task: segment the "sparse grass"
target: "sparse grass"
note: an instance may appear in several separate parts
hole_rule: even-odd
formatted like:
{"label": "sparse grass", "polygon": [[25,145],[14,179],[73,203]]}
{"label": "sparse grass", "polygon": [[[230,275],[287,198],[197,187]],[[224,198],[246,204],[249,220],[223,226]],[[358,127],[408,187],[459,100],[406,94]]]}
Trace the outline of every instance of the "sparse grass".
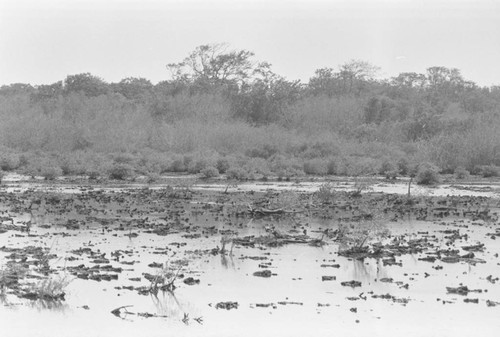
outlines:
{"label": "sparse grass", "polygon": [[231,182],[227,184],[224,191],[224,194],[227,194],[230,188],[237,189],[238,187],[238,183],[236,182]]}
{"label": "sparse grass", "polygon": [[339,242],[348,249],[360,249],[370,242],[381,240],[389,236],[390,232],[385,223],[385,219],[379,215],[373,215],[370,219],[364,220],[357,223],[345,224],[339,224],[337,240]]}
{"label": "sparse grass", "polygon": [[193,191],[192,190],[193,181],[191,180],[186,179],[182,179],[174,186],[176,187],[170,186],[170,185],[164,188],[165,193],[167,197],[177,199],[188,199],[192,198]]}
{"label": "sparse grass", "polygon": [[282,191],[274,197],[270,199],[268,208],[272,210],[275,209],[280,209],[288,211],[292,211],[301,206],[300,194],[294,191]]}
{"label": "sparse grass", "polygon": [[319,191],[314,192],[314,196],[319,199],[322,203],[329,203],[334,201],[335,199],[336,193],[334,189],[333,184],[329,182],[328,182],[321,184],[318,190]]}
{"label": "sparse grass", "polygon": [[166,291],[173,292],[176,288],[175,283],[181,273],[183,268],[186,264],[186,261],[182,260],[176,260],[178,261],[170,262],[168,261],[164,263],[162,268],[159,269],[154,277],[149,281],[151,282],[149,292],[155,295],[160,291]]}
{"label": "sparse grass", "polygon": [[11,287],[16,287],[23,278],[28,274],[29,270],[21,264],[15,263],[10,263],[3,265],[0,269],[0,291],[3,295],[6,290]]}
{"label": "sparse grass", "polygon": [[356,197],[360,197],[363,192],[365,192],[370,189],[371,183],[369,180],[363,179],[356,177],[354,181],[353,190],[351,193],[352,196]]}
{"label": "sparse grass", "polygon": [[36,283],[30,285],[26,291],[25,297],[32,299],[49,300],[47,301],[56,300],[64,300],[65,294],[65,290],[69,284],[72,280],[69,276],[65,275],[64,276],[58,275],[54,276],[54,275],[43,279]]}

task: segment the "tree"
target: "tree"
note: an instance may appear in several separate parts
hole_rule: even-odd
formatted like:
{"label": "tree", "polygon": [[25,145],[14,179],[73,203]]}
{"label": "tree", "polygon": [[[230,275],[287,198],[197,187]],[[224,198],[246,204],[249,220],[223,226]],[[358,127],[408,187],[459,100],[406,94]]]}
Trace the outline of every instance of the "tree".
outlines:
{"label": "tree", "polygon": [[144,100],[148,94],[152,91],[153,87],[152,83],[148,80],[144,78],[139,78],[129,77],[121,80],[120,82],[111,84],[113,91],[121,94],[128,99],[139,101]]}
{"label": "tree", "polygon": [[98,77],[94,76],[89,73],[81,73],[83,74],[69,75],[67,76],[64,82],[64,93],[78,92],[82,92],[88,97],[94,97],[102,95],[108,93],[109,89],[108,85],[105,81]]}
{"label": "tree", "polygon": [[376,75],[380,68],[371,64],[368,62],[360,60],[352,60],[347,62],[340,66],[339,77],[342,80],[344,93],[353,94],[359,94],[364,88],[367,82],[373,81]]}
{"label": "tree", "polygon": [[394,119],[393,113],[394,103],[391,99],[384,96],[376,96],[370,98],[367,103],[364,110],[364,117],[365,123],[372,123],[379,124],[389,119]]}
{"label": "tree", "polygon": [[455,68],[449,68],[438,66],[427,68],[427,75],[426,73],[430,101],[431,99],[431,104],[435,104],[441,100],[457,100],[464,88],[465,82],[459,70]]}
{"label": "tree", "polygon": [[426,78],[425,75],[413,72],[405,72],[400,74],[396,77],[391,78],[391,84],[399,88],[403,88],[410,89],[414,88],[418,89],[419,88],[423,88],[426,82]]}
{"label": "tree", "polygon": [[322,68],[315,71],[315,75],[309,80],[308,88],[313,95],[323,94],[328,96],[351,95],[353,94],[358,95],[363,91],[367,89],[369,84],[374,82],[374,78],[379,68],[365,61],[357,60],[352,60],[339,66],[339,71],[335,73],[333,68]]}
{"label": "tree", "polygon": [[168,64],[167,67],[170,71],[174,80],[184,82],[192,83],[197,82],[205,85],[224,84],[235,84],[240,87],[244,84],[252,81],[255,79],[265,77],[268,73],[270,68],[270,64],[263,62],[257,62],[253,60],[254,53],[246,50],[238,50],[228,51],[228,46],[225,44],[211,44],[196,47],[193,52],[181,62]]}
{"label": "tree", "polygon": [[339,82],[338,73],[335,73],[333,68],[322,68],[316,70],[314,76],[309,80],[308,87],[309,91],[314,95],[318,95],[323,94],[331,97],[339,93]]}
{"label": "tree", "polygon": [[243,86],[240,92],[232,97],[232,107],[235,116],[257,124],[264,124],[277,121],[286,117],[286,108],[298,100],[303,92],[303,87],[300,81],[289,81],[284,78],[276,76],[270,81],[259,80],[251,84]]}
{"label": "tree", "polygon": [[2,85],[0,88],[0,95],[7,96],[9,96],[21,94],[29,94],[33,92],[34,90],[33,86],[29,84],[21,83],[12,83],[14,84],[6,85]]}
{"label": "tree", "polygon": [[63,91],[62,82],[63,81],[59,81],[49,85],[41,85],[36,87],[34,92],[30,96],[31,102],[40,106],[45,114],[50,114],[56,110],[58,101]]}

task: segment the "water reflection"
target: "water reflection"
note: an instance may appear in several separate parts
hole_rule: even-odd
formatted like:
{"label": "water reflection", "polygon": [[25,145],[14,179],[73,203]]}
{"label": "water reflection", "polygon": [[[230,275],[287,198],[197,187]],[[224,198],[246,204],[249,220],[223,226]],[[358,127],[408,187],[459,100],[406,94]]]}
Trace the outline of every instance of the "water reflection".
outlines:
{"label": "water reflection", "polygon": [[[221,264],[225,269],[229,269],[229,268],[234,270],[236,269],[233,257],[233,254],[225,255],[227,254],[222,254],[220,255],[221,259]],[[229,260],[228,258],[229,256]]]}
{"label": "water reflection", "polygon": [[350,274],[352,279],[366,283],[370,283],[377,279],[389,278],[388,269],[383,265],[383,261],[381,259],[373,260],[374,259],[366,260],[358,260],[354,259],[351,263],[351,267],[352,269]]}
{"label": "water reflection", "polygon": [[69,308],[68,304],[62,301],[47,300],[43,300],[39,299],[39,300],[28,301],[28,306],[37,310],[40,311],[50,310],[54,312],[65,313]]}
{"label": "water reflection", "polygon": [[1,289],[0,294],[0,304],[3,306],[8,307],[12,306],[12,304],[8,298],[7,294],[5,293],[4,289]]}
{"label": "water reflection", "polygon": [[176,295],[172,292],[167,291],[163,291],[155,295],[151,295],[151,299],[156,309],[157,314],[161,316],[166,316],[170,318],[178,319],[182,319],[184,317],[185,309],[183,304],[177,299]]}
{"label": "water reflection", "polygon": [[[434,321],[418,314],[432,312],[435,316],[446,317],[480,314],[488,318],[474,319],[485,326],[494,322],[495,309],[469,305],[459,303],[444,310],[442,304],[436,305],[435,297],[445,297],[445,285],[456,286],[460,283],[476,288],[489,286],[488,291],[477,295],[482,303],[487,300],[497,301],[500,297],[499,289],[487,284],[483,277],[495,272],[491,264],[473,266],[469,264],[444,265],[444,271],[430,269],[438,265],[417,260],[423,255],[405,255],[395,257],[405,266],[384,266],[381,259],[352,260],[337,255],[338,244],[330,241],[320,249],[304,245],[285,246],[280,248],[266,247],[249,248],[237,245],[235,251],[236,260],[230,252],[235,231],[238,237],[249,235],[268,235],[275,230],[300,235],[306,229],[309,236],[320,238],[325,229],[334,227],[330,220],[301,217],[277,220],[265,219],[244,225],[241,219],[221,220],[201,214],[192,213],[190,221],[206,232],[207,239],[181,237],[182,233],[159,237],[142,231],[138,237],[125,236],[130,230],[107,233],[114,229],[111,225],[104,230],[98,221],[91,222],[91,229],[71,232],[72,236],[61,235],[52,246],[60,255],[78,247],[90,247],[94,252],[109,255],[115,250],[123,255],[123,259],[136,262],[132,265],[111,261],[111,266],[124,268],[119,280],[108,283],[78,280],[73,288],[77,296],[68,296],[69,308],[79,307],[83,301],[93,308],[89,311],[75,310],[64,317],[66,321],[85,332],[87,319],[100,315],[98,310],[102,309],[102,326],[123,327],[123,336],[136,336],[128,321],[134,321],[136,327],[164,325],[165,321],[134,319],[144,313],[168,318],[170,327],[174,321],[184,329],[184,323],[205,317],[204,332],[195,335],[231,335],[220,330],[228,321],[239,328],[238,335],[259,335],[264,310],[248,310],[248,303],[275,303],[291,295],[290,300],[302,299],[305,305],[280,305],[273,312],[273,320],[266,321],[268,331],[283,331],[283,327],[299,329],[306,317],[310,327],[319,325],[317,336],[332,335],[327,333],[339,328],[351,329],[364,324],[379,324],[370,315],[383,315],[386,321],[404,327],[409,317],[420,326],[432,328]],[[147,264],[162,259],[156,253],[167,253],[171,256],[189,256],[201,280],[200,284],[190,287],[179,286],[176,292],[160,292],[155,296],[140,296],[133,292],[115,291],[113,287],[132,278],[142,278],[143,272],[153,272]],[[387,222],[386,226],[395,234],[389,239],[402,245],[407,244],[408,238],[418,238],[428,231],[430,236],[443,236],[438,230],[449,228],[436,226],[429,222],[413,220],[408,212],[407,222]],[[403,311],[398,307],[385,307],[392,299],[369,298],[366,302],[347,303],[341,302],[342,298],[358,292],[390,293],[399,298],[418,298]],[[343,318],[335,321],[326,315],[317,315],[317,303],[324,301],[325,290],[332,300],[340,298],[338,306],[349,315],[350,319],[360,318],[361,324],[349,325]],[[62,321],[58,315],[30,315],[29,311],[21,311],[22,304],[12,320],[5,319],[8,332],[16,324],[24,329],[26,319],[53,319],[54,325]],[[67,312],[68,306],[60,302],[34,301],[26,303],[40,311]],[[252,276],[262,262],[258,259],[242,258],[256,256],[265,257],[277,275],[266,279]],[[340,286],[339,282],[322,282],[322,275],[335,275],[339,281],[357,280],[363,282],[363,290]],[[478,257],[497,263],[492,254],[498,252],[500,240],[486,242],[489,253],[477,253]],[[3,237],[0,246],[4,245],[24,247],[28,242],[25,236]],[[241,304],[238,310],[216,310],[211,304],[233,299]],[[482,226],[470,231],[470,240],[484,240],[488,228]],[[223,248],[220,235],[226,238],[226,253],[218,257],[207,253],[218,244]],[[93,266],[91,255],[82,254],[71,264]],[[123,321],[109,314],[110,310],[131,303],[133,308],[118,310]],[[63,233],[54,226],[48,229],[34,228],[35,232],[48,234]],[[365,231],[375,232],[378,227],[359,225],[361,231],[355,232],[364,239]],[[18,306],[8,295],[0,299],[0,304]],[[339,265],[338,270],[320,267],[328,261]],[[396,282],[382,283],[373,281],[392,277]],[[10,315],[12,310],[3,308],[0,318]],[[75,213],[70,217],[86,220],[85,215]],[[410,288],[403,288],[396,281],[409,282]],[[357,316],[347,309],[359,305]],[[421,331],[421,335],[444,335],[434,332],[426,333]],[[341,249],[349,248],[347,243],[340,242]],[[46,246],[49,236],[39,240]],[[198,248],[201,253],[185,253]],[[157,218],[158,223],[165,224],[166,220]],[[100,219],[113,217],[112,212]],[[328,310],[337,310],[333,304]],[[105,237],[95,236],[102,232]],[[428,279],[424,273],[433,275]]]}

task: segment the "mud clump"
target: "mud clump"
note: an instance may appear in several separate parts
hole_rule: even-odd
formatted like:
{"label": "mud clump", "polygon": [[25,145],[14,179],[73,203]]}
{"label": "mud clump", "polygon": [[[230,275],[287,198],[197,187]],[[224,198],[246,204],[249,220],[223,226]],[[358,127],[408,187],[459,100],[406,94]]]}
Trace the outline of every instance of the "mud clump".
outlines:
{"label": "mud clump", "polygon": [[351,280],[353,281],[349,281],[341,282],[342,287],[343,286],[348,286],[353,288],[357,287],[361,287],[362,285],[363,284],[359,281]]}
{"label": "mud clump", "polygon": [[183,280],[183,282],[187,285],[195,285],[200,283],[200,280],[199,279],[195,279],[191,277],[189,277]]}
{"label": "mud clump", "polygon": [[218,309],[224,309],[229,310],[234,309],[238,309],[238,305],[239,306],[238,302],[226,301],[228,302],[220,302],[216,304],[215,308]]}
{"label": "mud clump", "polygon": [[479,289],[474,290],[470,289],[466,286],[461,286],[457,287],[446,287],[448,293],[451,294],[456,294],[460,295],[467,296],[469,292],[474,292],[481,293],[482,291],[483,290]]}
{"label": "mud clump", "polygon": [[[271,271],[269,270],[261,270],[263,271],[258,271],[253,273],[253,276],[266,278],[270,278],[273,275]],[[276,275],[275,273],[274,275]]]}

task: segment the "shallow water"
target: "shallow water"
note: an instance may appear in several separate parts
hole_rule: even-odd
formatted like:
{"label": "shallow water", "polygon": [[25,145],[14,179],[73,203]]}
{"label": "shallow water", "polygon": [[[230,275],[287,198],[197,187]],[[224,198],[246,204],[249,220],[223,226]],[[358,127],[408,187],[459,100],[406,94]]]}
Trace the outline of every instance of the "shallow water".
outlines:
{"label": "shallow water", "polygon": [[[298,182],[258,182],[254,181],[228,185],[217,180],[207,183],[201,182],[194,176],[180,176],[164,177],[165,182],[158,184],[131,183],[96,185],[85,185],[69,183],[57,184],[48,184],[42,180],[27,181],[20,179],[24,176],[10,175],[5,180],[3,191],[11,193],[20,193],[31,190],[47,192],[72,194],[93,191],[115,192],[126,190],[134,190],[146,188],[155,189],[162,189],[168,186],[181,187],[185,185],[194,190],[222,192],[246,192],[250,191],[263,192],[271,190],[278,191],[293,191],[301,193],[312,193],[316,191],[326,182],[336,191],[353,191],[357,189],[357,182],[353,179],[329,181]],[[423,186],[412,183],[411,188],[411,196],[472,196],[479,197],[500,198],[500,185],[495,182],[463,182],[465,183],[442,184],[435,186]],[[374,192],[404,195],[408,195],[408,179],[403,178],[393,182],[387,182],[381,179],[367,179],[363,183],[362,193]],[[188,184],[181,181],[190,181]]]}
{"label": "shallow water", "polygon": [[[496,198],[500,197],[500,186],[493,183],[487,185],[480,183],[446,184],[435,186],[421,186],[413,183],[411,186],[411,195],[416,196],[480,196]],[[320,181],[316,182],[279,182],[275,183],[251,182],[238,184],[237,187],[228,188],[228,191],[256,191],[263,192],[270,189],[278,191],[286,191],[291,190],[299,192],[311,193],[317,191],[325,181]],[[406,195],[408,192],[408,179],[403,179],[389,183],[374,179],[368,179],[366,182],[366,188],[363,189],[362,193],[373,192]],[[334,190],[341,191],[352,191],[357,188],[356,183],[353,179],[352,181],[333,181],[329,182]],[[228,185],[213,183],[211,184],[197,184],[192,187],[201,190],[207,190],[224,191]]]}
{"label": "shallow water", "polygon": [[[487,307],[486,300],[500,302],[500,282],[492,283],[485,278],[490,275],[500,277],[500,242],[486,235],[496,231],[497,224],[466,220],[449,220],[441,223],[408,219],[404,221],[384,223],[393,235],[405,235],[412,238],[428,237],[438,248],[447,249],[444,229],[459,229],[461,234],[468,234],[468,238],[456,241],[452,247],[458,248],[480,242],[485,244],[484,252],[475,252],[476,257],[487,261],[473,265],[465,262],[451,263],[419,261],[425,254],[404,255],[395,258],[403,265],[384,266],[380,259],[353,260],[337,255],[339,245],[332,241],[320,248],[297,243],[275,248],[259,246],[252,248],[235,245],[232,254],[220,255],[192,252],[196,250],[209,250],[221,244],[220,230],[237,230],[237,237],[268,234],[271,227],[289,233],[296,223],[290,220],[264,219],[251,221],[232,219],[232,225],[217,220],[211,215],[190,213],[189,221],[202,237],[198,238],[185,237],[185,232],[161,236],[134,229],[138,237],[129,237],[130,230],[121,230],[114,225],[104,231],[101,224],[89,222],[76,231],[53,225],[49,228],[34,226],[30,234],[9,231],[0,235],[0,247],[24,247],[28,245],[50,248],[60,258],[51,262],[51,266],[66,275],[65,268],[81,264],[93,265],[87,255],[78,256],[70,252],[85,246],[109,256],[116,250],[128,251],[119,261],[111,260],[110,265],[124,268],[116,280],[98,282],[74,278],[67,288],[66,301],[58,304],[24,300],[8,295],[0,309],[0,325],[4,336],[220,336],[302,336],[306,335],[329,336],[336,334],[344,336],[467,336],[475,335],[498,336],[500,306]],[[183,270],[184,274],[200,280],[200,284],[189,286],[178,279],[174,293],[160,292],[156,295],[139,295],[136,291],[115,288],[126,286],[146,286],[150,284],[143,276],[144,271],[154,275],[156,269],[147,266],[153,262],[165,263],[177,259],[186,259],[190,262]],[[312,238],[331,225],[331,220],[303,219],[297,231],[305,227]],[[155,314],[163,317],[144,318],[133,315],[113,316],[111,310],[128,304],[130,312]],[[482,293],[471,293],[466,296],[447,294],[446,287],[456,287],[462,284],[472,289],[481,289]],[[216,304],[223,301],[238,301],[239,307],[231,310],[215,309]],[[268,278],[256,277],[252,273],[268,268],[274,275]],[[354,288],[342,286],[341,281],[361,281],[363,286]],[[275,185],[259,184],[276,189],[291,188],[294,184],[280,183]],[[212,226],[220,231],[215,234],[202,234]],[[479,304],[463,302],[467,298],[478,298]],[[297,188],[311,188],[318,185],[301,183]],[[335,280],[323,281],[321,276],[336,276]],[[389,300],[372,296],[391,294]],[[28,220],[26,216],[15,219],[17,223]],[[0,252],[0,265],[7,254]],[[190,318],[186,324],[182,320],[185,314]],[[203,324],[197,323],[194,318],[203,318]],[[64,192],[72,193],[71,185]],[[391,277],[393,282],[381,282]],[[67,257],[79,258],[68,262]],[[133,266],[122,263],[134,261]],[[130,219],[124,214],[123,222]],[[268,263],[264,269],[258,265]],[[137,282],[129,278],[142,278]]]}

